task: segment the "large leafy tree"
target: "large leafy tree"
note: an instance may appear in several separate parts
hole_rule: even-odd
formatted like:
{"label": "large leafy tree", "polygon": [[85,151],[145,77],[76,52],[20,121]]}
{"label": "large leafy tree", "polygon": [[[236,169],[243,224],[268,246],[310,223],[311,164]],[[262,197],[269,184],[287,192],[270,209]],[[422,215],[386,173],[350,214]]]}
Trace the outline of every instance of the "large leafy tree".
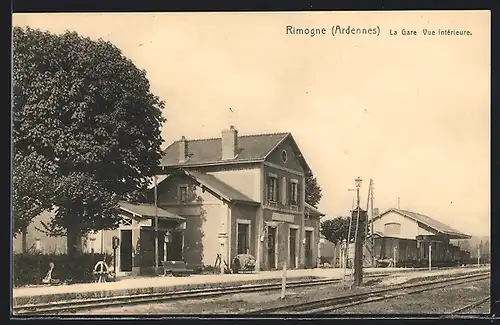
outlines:
{"label": "large leafy tree", "polygon": [[348,237],[350,217],[338,217],[328,220],[322,221],[320,225],[320,233],[329,241],[337,244]]}
{"label": "large leafy tree", "polygon": [[14,220],[14,233],[17,234],[22,231],[28,226],[32,219],[38,215],[43,211],[51,207],[51,193],[54,184],[52,176],[56,169],[55,164],[35,152],[31,152],[24,157],[21,152],[16,152],[13,158],[13,208],[15,217]]}
{"label": "large leafy tree", "polygon": [[318,205],[322,197],[322,191],[317,181],[317,180],[312,173],[310,173],[306,176],[305,181],[306,186],[305,191],[305,201],[309,204],[315,207]]}
{"label": "large leafy tree", "polygon": [[19,151],[14,154],[13,161],[13,171],[12,175],[13,185],[13,193],[12,197],[14,217],[14,237],[22,232],[22,251],[26,252],[26,231],[28,226],[34,218],[44,211],[52,207],[51,199],[51,195],[54,188],[54,174],[56,170],[56,165],[42,156],[34,152],[24,155]]}
{"label": "large leafy tree", "polygon": [[[68,253],[73,254],[81,250],[81,236],[90,230],[109,229],[116,227],[120,219],[117,213],[117,201],[121,199],[131,199],[146,188],[150,177],[157,172],[161,144],[160,127],[164,120],[161,114],[164,103],[150,92],[150,87],[145,71],[139,69],[110,42],[83,37],[74,32],[68,32],[58,35],[29,28],[14,27],[13,34],[13,140],[15,156],[25,160],[26,173],[23,187],[19,187],[18,200],[25,203],[18,205],[15,217],[18,223],[27,223],[35,212],[31,213],[28,200],[39,200],[40,209],[50,206],[56,207],[56,214],[49,226],[55,231],[63,230],[67,233]],[[38,172],[46,169],[42,166],[49,166],[50,174]]]}

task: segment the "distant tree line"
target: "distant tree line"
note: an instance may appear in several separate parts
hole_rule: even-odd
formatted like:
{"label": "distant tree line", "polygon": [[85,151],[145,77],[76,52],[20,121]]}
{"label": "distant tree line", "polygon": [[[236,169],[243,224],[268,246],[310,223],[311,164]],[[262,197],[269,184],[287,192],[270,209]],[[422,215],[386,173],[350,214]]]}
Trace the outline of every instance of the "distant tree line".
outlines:
{"label": "distant tree line", "polygon": [[478,249],[481,256],[485,256],[485,257],[490,255],[490,244],[489,240],[482,240],[477,244],[476,245],[472,244],[470,240],[459,240],[458,242],[458,246],[462,249],[470,252],[472,257],[473,256],[477,257],[477,253]]}

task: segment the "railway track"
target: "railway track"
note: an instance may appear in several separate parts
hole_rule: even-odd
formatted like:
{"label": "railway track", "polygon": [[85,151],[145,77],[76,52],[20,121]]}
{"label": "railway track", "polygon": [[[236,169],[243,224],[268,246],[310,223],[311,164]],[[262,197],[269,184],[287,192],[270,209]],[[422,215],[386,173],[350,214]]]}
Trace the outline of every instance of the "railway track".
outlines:
{"label": "railway track", "polygon": [[[87,309],[101,308],[148,303],[186,299],[206,298],[241,293],[261,292],[281,290],[281,283],[272,283],[270,284],[257,284],[220,288],[196,289],[173,292],[150,294],[144,294],[129,296],[124,296],[100,298],[64,301],[54,302],[49,304],[45,303],[41,304],[29,304],[13,307],[13,311],[15,315],[31,315],[40,314],[47,315],[51,313],[69,312]],[[287,289],[326,285],[341,283],[343,279],[316,279],[307,281],[289,281],[286,285]],[[391,274],[372,274],[367,276],[369,278],[380,278]]]}
{"label": "railway track", "polygon": [[372,290],[367,292],[357,293],[333,297],[319,300],[281,306],[250,311],[245,314],[268,314],[291,313],[311,314],[315,313],[319,314],[326,313],[333,310],[377,301],[386,300],[404,296],[442,288],[467,282],[483,280],[490,278],[490,271],[470,275],[466,275],[453,278],[429,281],[423,283],[394,286],[387,288]]}
{"label": "railway track", "polygon": [[[143,294],[128,296],[109,297],[62,301],[48,303],[19,305],[13,307],[13,315],[45,315],[56,314],[66,312],[75,312],[80,310],[142,304],[147,303],[153,303],[165,301],[172,301],[184,299],[201,299],[241,293],[263,292],[281,290],[281,283],[273,283],[269,284],[259,284],[203,289],[195,289],[172,292],[149,294]],[[342,279],[315,279],[307,281],[288,281],[286,285],[287,289],[337,284],[342,283]],[[378,273],[367,274],[365,278],[373,279],[386,277],[404,272],[382,272]]]}
{"label": "railway track", "polygon": [[490,300],[490,296],[486,296],[486,297],[469,304],[456,309],[449,313],[452,315],[454,315],[462,313],[468,310],[472,309],[485,303],[489,301]]}

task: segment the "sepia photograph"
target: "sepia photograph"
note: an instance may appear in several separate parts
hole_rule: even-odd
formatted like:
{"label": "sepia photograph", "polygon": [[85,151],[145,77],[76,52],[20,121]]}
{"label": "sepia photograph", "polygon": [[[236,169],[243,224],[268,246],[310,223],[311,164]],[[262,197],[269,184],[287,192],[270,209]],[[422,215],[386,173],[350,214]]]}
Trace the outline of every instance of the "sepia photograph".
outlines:
{"label": "sepia photograph", "polygon": [[459,318],[469,316],[491,318],[490,181],[490,27],[490,10],[467,11],[156,12],[116,13],[14,13],[12,19],[12,104],[11,317],[181,317],[228,316],[305,317],[410,316]]}

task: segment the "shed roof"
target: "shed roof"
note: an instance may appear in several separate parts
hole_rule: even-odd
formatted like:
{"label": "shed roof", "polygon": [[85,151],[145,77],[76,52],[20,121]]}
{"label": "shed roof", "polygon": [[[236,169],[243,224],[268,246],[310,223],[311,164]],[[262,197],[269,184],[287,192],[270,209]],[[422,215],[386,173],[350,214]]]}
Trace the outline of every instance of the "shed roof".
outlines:
{"label": "shed roof", "polygon": [[233,202],[243,202],[259,204],[259,203],[253,200],[233,187],[212,175],[193,170],[185,171],[184,172],[191,176],[201,184],[212,190],[221,196],[228,201]]}
{"label": "shed roof", "polygon": [[138,216],[146,218],[151,218],[157,215],[160,219],[181,221],[185,221],[185,218],[158,207],[157,209],[153,204],[134,203],[123,201],[119,201],[119,207],[123,210]]}
{"label": "shed roof", "polygon": [[379,218],[386,214],[390,212],[395,212],[403,216],[407,217],[423,224],[434,229],[440,233],[447,235],[452,239],[470,239],[471,236],[461,232],[435,219],[425,215],[410,211],[392,208],[378,216],[373,219]]}

